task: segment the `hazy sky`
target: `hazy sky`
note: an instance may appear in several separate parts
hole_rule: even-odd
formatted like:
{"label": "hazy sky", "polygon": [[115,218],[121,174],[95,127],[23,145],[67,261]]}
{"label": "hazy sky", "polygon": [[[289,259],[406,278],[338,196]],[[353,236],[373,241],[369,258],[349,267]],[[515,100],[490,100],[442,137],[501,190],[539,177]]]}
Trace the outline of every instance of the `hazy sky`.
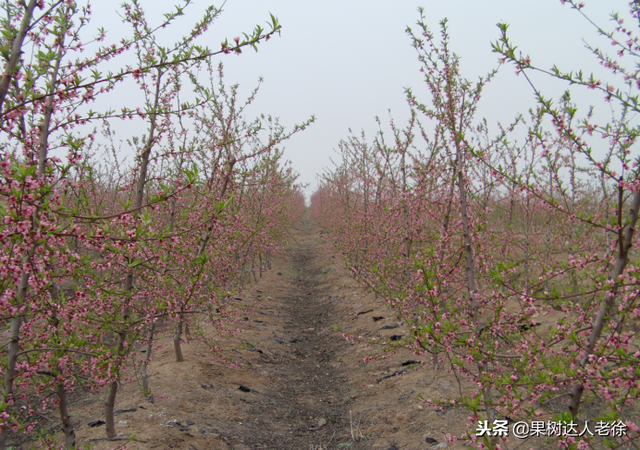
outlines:
{"label": "hazy sky", "polygon": [[[376,130],[375,116],[387,121],[389,108],[399,126],[409,117],[403,89],[411,86],[421,101],[428,102],[417,56],[404,29],[418,21],[418,5],[425,8],[428,24],[437,32],[439,20],[448,17],[452,49],[460,55],[463,74],[472,80],[497,66],[497,56],[491,52],[491,43],[499,37],[498,22],[507,22],[513,42],[537,64],[547,68],[555,63],[567,70],[602,71],[585,47],[582,39],[596,45],[606,44],[580,14],[558,0],[448,0],[386,0],[227,0],[223,13],[202,42],[217,50],[222,40],[250,32],[256,24],[265,24],[271,11],[283,25],[282,35],[259,46],[259,53],[249,50],[240,55],[223,55],[227,83],[240,83],[242,92],[248,92],[262,75],[264,82],[250,113],[278,115],[284,125],[291,126],[315,115],[318,120],[307,130],[286,143],[286,156],[299,173],[301,182],[310,184],[307,194],[311,193],[316,183],[316,175],[329,165],[340,140],[347,137],[349,128],[358,133],[363,128],[371,138]],[[524,112],[535,104],[531,90],[522,77],[516,77],[513,66],[505,66],[484,93],[478,115],[485,117],[492,123],[511,120],[517,112]],[[93,3],[94,15],[93,26],[105,26],[111,40],[123,36],[125,28],[115,14],[119,1],[101,0]],[[600,25],[611,30],[609,13],[616,10],[626,15],[628,2],[620,0],[586,0],[585,12]],[[195,0],[187,13],[166,36],[171,42],[179,33],[187,32],[207,2]],[[171,10],[171,1],[139,0],[148,10],[150,23],[158,23],[161,13]],[[558,95],[566,86],[539,77],[541,87],[550,94]],[[585,91],[582,101],[602,104],[601,96],[591,97]]]}

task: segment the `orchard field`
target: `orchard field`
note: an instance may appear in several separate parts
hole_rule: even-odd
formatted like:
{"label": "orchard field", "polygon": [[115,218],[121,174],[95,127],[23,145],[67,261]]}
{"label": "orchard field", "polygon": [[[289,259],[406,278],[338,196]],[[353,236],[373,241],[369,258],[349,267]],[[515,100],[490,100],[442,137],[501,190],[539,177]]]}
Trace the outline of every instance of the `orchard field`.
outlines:
{"label": "orchard field", "polygon": [[[91,30],[91,4],[70,0],[4,1],[1,22],[0,137],[0,321],[2,328],[0,408],[0,450],[21,448],[352,449],[502,448],[631,449],[640,448],[640,266],[636,228],[640,206],[639,156],[637,149],[640,80],[639,5],[630,3],[631,24],[614,14],[604,29],[583,13],[584,4],[562,1],[609,42],[608,49],[591,48],[594,62],[607,70],[609,77],[537,67],[511,40],[508,24],[501,24],[492,48],[499,59],[496,70],[472,82],[461,75],[461,60],[451,47],[447,21],[429,24],[420,8],[417,25],[407,29],[429,96],[407,88],[408,122],[380,121],[377,134],[353,133],[337,144],[340,158],[322,173],[308,205],[296,172],[284,158],[284,143],[313,124],[314,116],[287,128],[273,115],[251,113],[259,88],[243,97],[238,85],[225,81],[223,60],[263,46],[282,31],[277,17],[211,49],[203,38],[223,11],[211,5],[184,36],[171,31],[175,21],[190,11],[188,0],[151,24],[138,0],[119,7],[129,33],[115,44],[103,44],[107,30]],[[496,130],[477,114],[484,87],[505,68],[524,78],[538,103]],[[573,89],[558,98],[548,97],[533,74],[561,81]],[[602,104],[582,110],[571,97],[580,90],[597,92]],[[134,121],[138,135],[123,134],[123,124]],[[126,102],[133,88],[140,101]],[[175,44],[160,44],[170,32]]]}

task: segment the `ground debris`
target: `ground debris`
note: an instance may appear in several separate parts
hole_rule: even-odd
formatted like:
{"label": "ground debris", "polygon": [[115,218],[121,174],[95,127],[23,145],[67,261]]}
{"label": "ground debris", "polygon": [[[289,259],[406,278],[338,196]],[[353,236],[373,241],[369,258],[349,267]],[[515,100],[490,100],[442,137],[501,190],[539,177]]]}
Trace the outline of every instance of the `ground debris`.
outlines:
{"label": "ground debris", "polygon": [[377,382],[379,383],[384,380],[387,379],[397,376],[402,375],[407,373],[407,371],[406,369],[401,371],[396,371],[393,373],[389,375],[384,376],[378,379]]}
{"label": "ground debris", "polygon": [[248,393],[255,393],[259,394],[261,393],[244,385],[239,385],[239,386],[238,390]]}

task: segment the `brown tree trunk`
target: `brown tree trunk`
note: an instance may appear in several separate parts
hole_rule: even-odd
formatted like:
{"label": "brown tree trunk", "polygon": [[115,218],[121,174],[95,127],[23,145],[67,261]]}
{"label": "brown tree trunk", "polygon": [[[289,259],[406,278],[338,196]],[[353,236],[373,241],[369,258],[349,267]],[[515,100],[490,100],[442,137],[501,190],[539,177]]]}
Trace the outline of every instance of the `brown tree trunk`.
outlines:
{"label": "brown tree trunk", "polygon": [[177,327],[176,325],[176,330],[173,337],[173,341],[176,360],[176,362],[183,362],[184,360],[183,354],[181,350],[181,338],[183,326],[183,317],[180,313]]}
{"label": "brown tree trunk", "polygon": [[[115,438],[117,434],[116,433],[114,416],[115,404],[118,386],[118,380],[114,379],[108,388],[105,403],[105,412],[106,434],[108,438]],[[118,333],[116,349],[116,355],[121,356],[124,352],[124,344],[126,340],[127,331],[122,331]]]}
{"label": "brown tree trunk", "polygon": [[461,212],[461,218],[463,226],[464,243],[464,247],[466,258],[466,265],[467,285],[469,293],[470,303],[471,309],[475,312],[478,308],[478,304],[476,296],[474,257],[470,229],[466,191],[466,187],[463,170],[463,155],[461,155],[460,143],[456,141],[456,146],[458,150],[457,163],[457,172],[459,192]]}
{"label": "brown tree trunk", "polygon": [[147,368],[151,358],[151,354],[153,346],[154,330],[154,323],[152,322],[148,326],[147,344],[144,358],[141,364],[141,371],[142,387],[143,391],[146,395],[150,394],[150,389],[148,377]]}
{"label": "brown tree trunk", "polygon": [[[187,306],[188,298],[181,307],[181,311],[179,315],[179,321],[174,334],[173,341],[176,360],[178,362],[184,361],[183,354],[181,350],[181,338],[183,326],[183,316],[182,312]],[[200,239],[200,245],[194,257],[197,258],[203,255],[213,232],[215,225],[215,221],[213,219],[203,235]],[[225,178],[222,190],[220,196],[220,201],[223,201],[233,172],[233,168],[236,162],[235,158],[231,156],[229,163],[229,168]]]}
{"label": "brown tree trunk", "polygon": [[[619,287],[618,280],[620,275],[622,275],[629,259],[629,252],[632,248],[633,238],[640,208],[640,190],[633,194],[631,207],[627,219],[629,223],[623,228],[621,228],[618,234],[618,245],[619,249],[615,264],[608,278],[613,284],[611,290],[607,292],[601,302],[597,316],[592,325],[592,329],[584,355],[580,362],[581,366],[585,366],[596,345],[609,318],[610,313],[614,310],[615,302]],[[577,417],[584,389],[583,383],[579,383],[573,386],[569,408],[573,418]],[[623,206],[622,193],[622,188],[620,188],[620,192],[618,208],[619,218],[619,225],[622,226],[622,210]]]}
{"label": "brown tree trunk", "polygon": [[[59,42],[56,54],[56,61],[51,80],[42,123],[40,125],[40,137],[38,149],[38,162],[37,171],[38,177],[44,177],[46,166],[50,120],[53,113],[53,101],[52,96],[57,85],[57,81],[66,30],[64,30]],[[5,66],[5,73],[0,81],[0,111],[6,96],[11,79],[19,60],[22,50],[21,50],[25,35],[30,25],[33,11],[37,3],[35,0],[31,0],[26,7],[20,29],[14,39],[11,54]],[[10,323],[10,341],[7,347],[7,366],[4,379],[4,391],[1,402],[5,403],[12,398],[15,378],[18,353],[20,348],[19,342],[21,325],[22,327],[23,317],[13,317]],[[23,271],[18,289],[17,296],[18,304],[23,304],[25,299],[30,275]],[[4,450],[6,446],[6,440],[10,429],[6,427],[0,430],[0,450]],[[34,225],[38,223],[38,217],[34,214],[32,221]]]}
{"label": "brown tree trunk", "polygon": [[3,74],[0,80],[0,112],[1,112],[9,87],[22,53],[22,47],[26,35],[30,27],[34,9],[38,3],[37,0],[30,0],[27,6],[26,6],[20,27],[16,35],[14,36],[10,55],[5,65]]}
{"label": "brown tree trunk", "polygon": [[67,394],[63,383],[61,382],[56,387],[59,403],[58,407],[61,419],[62,429],[65,436],[65,450],[74,449],[76,445],[75,442],[75,434],[69,415],[67,406]]}
{"label": "brown tree trunk", "polygon": [[[138,215],[142,206],[151,151],[155,140],[156,123],[159,104],[160,90],[162,75],[162,69],[158,67],[154,104],[150,118],[149,134],[141,156],[140,171],[138,176],[135,201],[134,206],[134,214]],[[113,416],[116,396],[118,387],[118,380],[116,379],[111,384],[108,389],[108,393],[105,402],[105,417],[107,438],[112,438],[116,436],[115,425]],[[123,310],[123,327],[118,334],[118,338],[116,346],[116,353],[117,357],[122,357],[125,352],[125,345],[128,331],[125,327],[131,310],[127,307]],[[129,298],[133,295],[134,277],[132,272],[126,274],[124,294],[125,298]],[[119,373],[115,376],[119,379]]]}

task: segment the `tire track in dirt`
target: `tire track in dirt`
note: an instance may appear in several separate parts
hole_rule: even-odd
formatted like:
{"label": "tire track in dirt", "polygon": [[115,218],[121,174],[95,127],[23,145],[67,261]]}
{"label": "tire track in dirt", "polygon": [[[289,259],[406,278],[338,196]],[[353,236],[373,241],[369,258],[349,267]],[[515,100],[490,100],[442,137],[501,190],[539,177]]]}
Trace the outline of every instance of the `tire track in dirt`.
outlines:
{"label": "tire track in dirt", "polygon": [[[243,444],[235,445],[230,441],[232,449],[278,449],[287,450],[335,448],[341,442],[350,441],[349,431],[348,409],[341,398],[347,378],[335,362],[334,356],[338,348],[348,344],[337,338],[331,327],[335,304],[329,297],[329,286],[321,284],[327,269],[319,263],[319,244],[310,223],[305,221],[301,225],[286,253],[285,268],[274,286],[279,292],[278,296],[272,297],[263,306],[276,309],[281,322],[273,339],[280,349],[272,352],[273,363],[260,365],[265,368],[261,373],[272,380],[276,380],[251,408],[251,415],[259,417],[258,422],[253,422],[242,436]],[[351,449],[363,448],[352,443]]]}

